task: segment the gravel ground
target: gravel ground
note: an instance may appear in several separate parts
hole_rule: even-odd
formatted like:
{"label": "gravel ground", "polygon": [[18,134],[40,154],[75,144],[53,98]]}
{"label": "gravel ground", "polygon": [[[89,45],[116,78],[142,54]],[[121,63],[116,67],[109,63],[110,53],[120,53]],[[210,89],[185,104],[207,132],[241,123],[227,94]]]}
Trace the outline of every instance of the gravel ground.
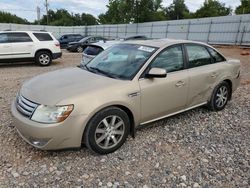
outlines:
{"label": "gravel ground", "polygon": [[232,99],[224,110],[216,113],[203,108],[198,108],[151,124],[137,132],[136,139],[129,138],[125,144],[117,152],[104,156],[93,155],[84,147],[78,150],[71,150],[50,152],[37,150],[23,141],[17,133],[13,125],[10,110],[10,104],[23,81],[41,73],[79,64],[81,54],[64,53],[63,58],[55,62],[49,67],[39,67],[33,64],[0,65],[0,187],[120,187],[191,187],[195,188],[226,187],[250,187],[250,67],[250,56],[240,56],[242,49],[234,48],[220,48],[219,50],[229,57],[238,58],[242,60],[242,84],[234,94]]}

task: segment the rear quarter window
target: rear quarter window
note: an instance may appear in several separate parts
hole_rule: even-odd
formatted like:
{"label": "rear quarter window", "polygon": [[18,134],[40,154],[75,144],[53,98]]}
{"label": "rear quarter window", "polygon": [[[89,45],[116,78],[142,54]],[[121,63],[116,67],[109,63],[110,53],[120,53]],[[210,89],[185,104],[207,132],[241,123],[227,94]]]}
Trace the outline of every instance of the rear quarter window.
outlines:
{"label": "rear quarter window", "polygon": [[214,63],[226,61],[224,57],[215,50],[213,49],[208,47],[208,51],[209,51],[213,59],[213,61]]}
{"label": "rear quarter window", "polygon": [[84,51],[84,53],[88,55],[92,55],[96,56],[97,55],[104,50],[100,47],[94,46],[87,46]]}
{"label": "rear quarter window", "polygon": [[40,41],[53,41],[53,38],[47,33],[33,33],[36,38]]}

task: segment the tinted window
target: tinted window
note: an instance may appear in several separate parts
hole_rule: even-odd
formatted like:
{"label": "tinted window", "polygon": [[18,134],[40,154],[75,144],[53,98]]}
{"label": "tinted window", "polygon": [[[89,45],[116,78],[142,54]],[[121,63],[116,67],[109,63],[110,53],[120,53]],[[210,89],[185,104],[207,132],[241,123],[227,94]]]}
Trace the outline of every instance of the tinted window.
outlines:
{"label": "tinted window", "polygon": [[225,58],[216,51],[213,49],[208,47],[208,49],[213,59],[214,64],[215,63],[217,62],[221,62],[225,61]]}
{"label": "tinted window", "polygon": [[89,46],[84,50],[84,53],[88,55],[92,55],[96,56],[97,55],[102,51],[103,51],[103,49],[99,47]]}
{"label": "tinted window", "polygon": [[202,46],[196,45],[186,45],[187,53],[188,53],[189,67],[190,68],[206,65],[211,63],[211,57],[206,48]]}
{"label": "tinted window", "polygon": [[33,33],[36,38],[40,41],[53,41],[52,37],[47,33]]}
{"label": "tinted window", "polygon": [[32,42],[32,40],[27,33],[8,33],[9,36],[11,41],[12,42],[16,43],[21,42]]}
{"label": "tinted window", "polygon": [[1,33],[0,36],[0,43],[8,43],[9,42],[8,39],[8,35],[5,33]]}
{"label": "tinted window", "polygon": [[167,72],[171,72],[181,70],[185,67],[184,66],[183,55],[181,46],[174,46],[176,47],[171,47],[164,51],[159,54],[161,55],[158,55],[151,65],[151,67],[162,68],[167,70]]}

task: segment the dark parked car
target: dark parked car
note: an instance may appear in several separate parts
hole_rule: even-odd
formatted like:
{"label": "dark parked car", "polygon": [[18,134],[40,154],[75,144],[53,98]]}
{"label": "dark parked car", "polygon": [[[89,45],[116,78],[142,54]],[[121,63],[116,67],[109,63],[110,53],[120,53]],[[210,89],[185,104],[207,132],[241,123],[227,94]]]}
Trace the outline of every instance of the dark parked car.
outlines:
{"label": "dark parked car", "polygon": [[64,34],[66,35],[62,35],[58,40],[60,43],[61,48],[66,48],[68,44],[68,43],[72,42],[76,42],[82,39],[83,38],[85,37],[80,34]]}
{"label": "dark parked car", "polygon": [[77,42],[70,42],[67,47],[67,50],[73,52],[79,52],[79,53],[83,52],[83,50],[87,47],[86,44],[95,43],[101,41],[106,41],[106,39],[102,37],[96,36],[88,36],[83,38]]}

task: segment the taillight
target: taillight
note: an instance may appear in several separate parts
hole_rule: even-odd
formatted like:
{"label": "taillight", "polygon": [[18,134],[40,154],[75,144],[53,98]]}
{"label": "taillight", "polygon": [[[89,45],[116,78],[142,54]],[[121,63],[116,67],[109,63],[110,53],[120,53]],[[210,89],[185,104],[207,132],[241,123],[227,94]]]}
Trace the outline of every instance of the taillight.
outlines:
{"label": "taillight", "polygon": [[55,46],[60,47],[60,43],[55,43]]}

